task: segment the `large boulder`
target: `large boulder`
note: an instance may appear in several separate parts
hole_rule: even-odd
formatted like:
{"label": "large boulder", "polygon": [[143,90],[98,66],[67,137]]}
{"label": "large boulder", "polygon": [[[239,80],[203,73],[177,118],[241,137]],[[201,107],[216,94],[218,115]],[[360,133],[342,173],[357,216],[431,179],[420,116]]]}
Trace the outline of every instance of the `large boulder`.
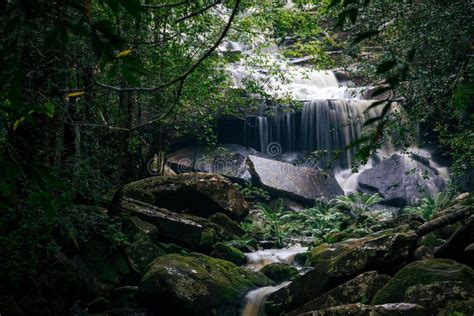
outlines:
{"label": "large boulder", "polygon": [[364,171],[358,176],[358,183],[359,189],[369,194],[377,193],[384,199],[384,203],[392,206],[401,207],[409,205],[414,205],[426,194],[433,194],[442,190],[445,186],[445,181],[443,177],[439,175],[437,169],[430,167],[428,162],[422,159],[411,159],[394,153],[390,158],[380,162],[372,168]]}
{"label": "large boulder", "polygon": [[458,302],[466,301],[474,298],[474,283],[470,282],[456,281],[444,281],[440,282],[435,282],[431,284],[419,284],[408,288],[403,300],[404,302],[413,303],[429,308],[433,312],[439,312],[447,307],[452,303],[457,301]]}
{"label": "large boulder", "polygon": [[[194,173],[187,173],[174,176],[160,176],[143,179],[129,184],[124,187],[122,191],[123,196],[137,199],[136,191],[141,192],[145,191],[153,194],[155,200],[154,205],[158,207],[167,209],[176,212],[184,212],[203,217],[207,217],[218,212],[222,212],[234,219],[242,219],[249,213],[249,206],[240,193],[230,181],[224,177],[216,174]],[[151,202],[148,197],[145,202]]]}
{"label": "large boulder", "polygon": [[426,316],[431,315],[428,310],[425,309],[421,306],[415,304],[401,303],[379,305],[373,306],[357,303],[355,304],[349,304],[336,306],[312,311],[301,314],[298,316],[345,316],[349,315],[354,316],[404,316],[408,315],[413,316]]}
{"label": "large boulder", "polygon": [[212,256],[218,258],[226,260],[231,262],[237,265],[243,265],[247,263],[247,258],[245,254],[243,252],[236,248],[232,246],[225,243],[219,242],[214,245],[214,249],[211,253]]}
{"label": "large boulder", "polygon": [[474,284],[474,271],[469,267],[452,260],[446,259],[432,259],[412,262],[401,270],[388,282],[386,286],[379,291],[372,300],[371,304],[383,304],[403,301],[405,296],[412,297],[417,296],[407,290],[411,287],[418,285],[429,285],[438,282],[450,281],[451,282],[464,282]]}
{"label": "large boulder", "polygon": [[335,288],[289,313],[285,316],[296,316],[311,311],[340,305],[351,304],[361,302],[369,302],[378,291],[390,280],[390,276],[378,274],[376,271],[371,271],[359,275],[347,282]]}
{"label": "large boulder", "polygon": [[288,312],[318,297],[322,294],[366,271],[376,270],[381,273],[393,274],[410,260],[416,245],[417,235],[406,226],[400,228],[382,231],[359,239],[352,239],[334,244],[322,244],[312,250],[307,261],[314,269],[296,279],[289,285],[271,294],[266,303],[266,309],[271,313]]}
{"label": "large boulder", "polygon": [[273,195],[279,197],[286,197],[304,203],[314,203],[314,199],[325,198],[332,198],[345,194],[332,174],[326,174],[317,169],[306,167],[299,167],[291,164],[250,155],[247,159],[247,163],[250,173],[259,184],[266,190]]}
{"label": "large boulder", "polygon": [[226,261],[195,253],[188,256],[174,254],[157,258],[143,277],[139,284],[139,294],[141,302],[145,306],[158,313],[165,311],[172,311],[176,315],[209,315],[216,312],[215,308],[238,310],[243,298],[248,291],[260,287],[270,285],[271,281],[259,272],[252,272]]}
{"label": "large boulder", "polygon": [[250,155],[259,156],[264,155],[252,148],[234,144],[221,144],[214,146],[201,146],[187,147],[174,152],[169,155],[167,162],[177,173],[195,172],[216,173],[227,177],[238,182],[251,180],[251,176],[245,163],[246,158]]}

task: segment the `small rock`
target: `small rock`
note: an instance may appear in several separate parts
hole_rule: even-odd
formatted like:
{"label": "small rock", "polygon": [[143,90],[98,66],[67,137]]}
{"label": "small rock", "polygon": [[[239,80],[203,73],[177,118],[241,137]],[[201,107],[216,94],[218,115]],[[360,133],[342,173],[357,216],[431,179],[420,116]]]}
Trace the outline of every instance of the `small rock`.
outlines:
{"label": "small rock", "polygon": [[110,307],[110,303],[107,299],[103,297],[100,297],[95,299],[90,303],[88,305],[87,311],[90,313],[94,314],[103,312],[104,311]]}

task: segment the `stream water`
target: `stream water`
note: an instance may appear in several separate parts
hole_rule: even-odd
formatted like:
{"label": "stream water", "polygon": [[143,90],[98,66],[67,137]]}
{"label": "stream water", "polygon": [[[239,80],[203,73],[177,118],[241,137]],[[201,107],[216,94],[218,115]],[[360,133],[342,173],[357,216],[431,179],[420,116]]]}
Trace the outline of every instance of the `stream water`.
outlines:
{"label": "stream water", "polygon": [[[296,255],[307,251],[308,247],[294,246],[293,247],[278,249],[270,249],[262,250],[246,254],[248,261],[247,268],[253,270],[259,270],[266,265],[273,263],[283,263],[290,264],[299,268],[294,259]],[[265,299],[272,293],[289,284],[291,282],[285,282],[275,286],[270,286],[259,288],[249,292],[245,297],[241,316],[264,316],[265,314],[264,307]]]}

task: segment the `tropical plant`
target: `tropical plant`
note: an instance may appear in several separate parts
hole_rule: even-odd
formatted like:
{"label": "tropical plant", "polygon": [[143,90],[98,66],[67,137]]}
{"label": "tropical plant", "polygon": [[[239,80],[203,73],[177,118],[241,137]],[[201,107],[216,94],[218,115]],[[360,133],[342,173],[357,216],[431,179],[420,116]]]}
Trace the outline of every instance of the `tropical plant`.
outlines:
{"label": "tropical plant", "polygon": [[368,211],[369,207],[381,201],[381,197],[376,193],[372,195],[368,195],[361,192],[356,192],[346,196],[339,196],[334,199],[333,202],[335,205],[335,207],[345,209],[348,211],[351,216],[357,219],[364,213]]}
{"label": "tropical plant", "polygon": [[403,213],[410,214],[415,214],[420,216],[427,221],[431,220],[438,212],[454,204],[454,196],[453,192],[447,190],[438,193],[434,195],[427,195],[421,199],[417,206],[403,208]]}

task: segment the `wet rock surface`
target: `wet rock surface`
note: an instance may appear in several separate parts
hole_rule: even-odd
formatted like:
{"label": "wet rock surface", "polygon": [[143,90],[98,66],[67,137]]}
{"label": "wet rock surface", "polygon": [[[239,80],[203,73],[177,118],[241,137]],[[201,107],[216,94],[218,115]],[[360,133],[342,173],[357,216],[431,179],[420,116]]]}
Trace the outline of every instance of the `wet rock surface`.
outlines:
{"label": "wet rock surface", "polygon": [[246,270],[226,261],[206,256],[202,254],[194,253],[188,256],[173,254],[158,258],[153,262],[150,268],[145,274],[139,284],[139,295],[143,304],[152,310],[158,312],[165,310],[173,310],[177,315],[185,313],[196,314],[205,314],[211,311],[215,306],[228,306],[238,309],[245,294],[250,290],[271,284],[270,280],[260,273]]}
{"label": "wet rock surface", "polygon": [[325,174],[319,170],[307,167],[298,167],[291,164],[250,155],[247,159],[247,163],[251,174],[261,186],[272,194],[279,197],[287,197],[293,200],[304,203],[313,203],[315,199],[324,197],[329,199],[344,194],[341,188],[332,174]]}
{"label": "wet rock surface", "polygon": [[369,302],[378,291],[390,280],[390,276],[378,274],[376,271],[371,271],[359,275],[347,282],[340,285],[317,298],[290,312],[285,315],[294,316],[315,310],[333,307],[340,305],[351,304],[359,302]]}
{"label": "wet rock surface", "polygon": [[432,194],[441,191],[445,186],[445,181],[438,173],[436,169],[432,168],[424,161],[418,161],[414,159],[409,159],[395,153],[388,159],[382,161],[372,168],[362,172],[358,178],[358,184],[361,190],[370,194],[379,193],[384,200],[384,203],[393,206],[402,207],[408,205],[414,205],[427,192]]}
{"label": "wet rock surface", "polygon": [[314,269],[296,279],[289,285],[270,295],[266,303],[267,310],[272,313],[288,312],[318,297],[324,293],[365,271],[376,270],[383,273],[392,273],[409,261],[416,245],[417,235],[406,226],[398,229],[384,231],[358,239],[353,239],[334,244],[322,244],[312,250],[306,264],[312,265]]}

